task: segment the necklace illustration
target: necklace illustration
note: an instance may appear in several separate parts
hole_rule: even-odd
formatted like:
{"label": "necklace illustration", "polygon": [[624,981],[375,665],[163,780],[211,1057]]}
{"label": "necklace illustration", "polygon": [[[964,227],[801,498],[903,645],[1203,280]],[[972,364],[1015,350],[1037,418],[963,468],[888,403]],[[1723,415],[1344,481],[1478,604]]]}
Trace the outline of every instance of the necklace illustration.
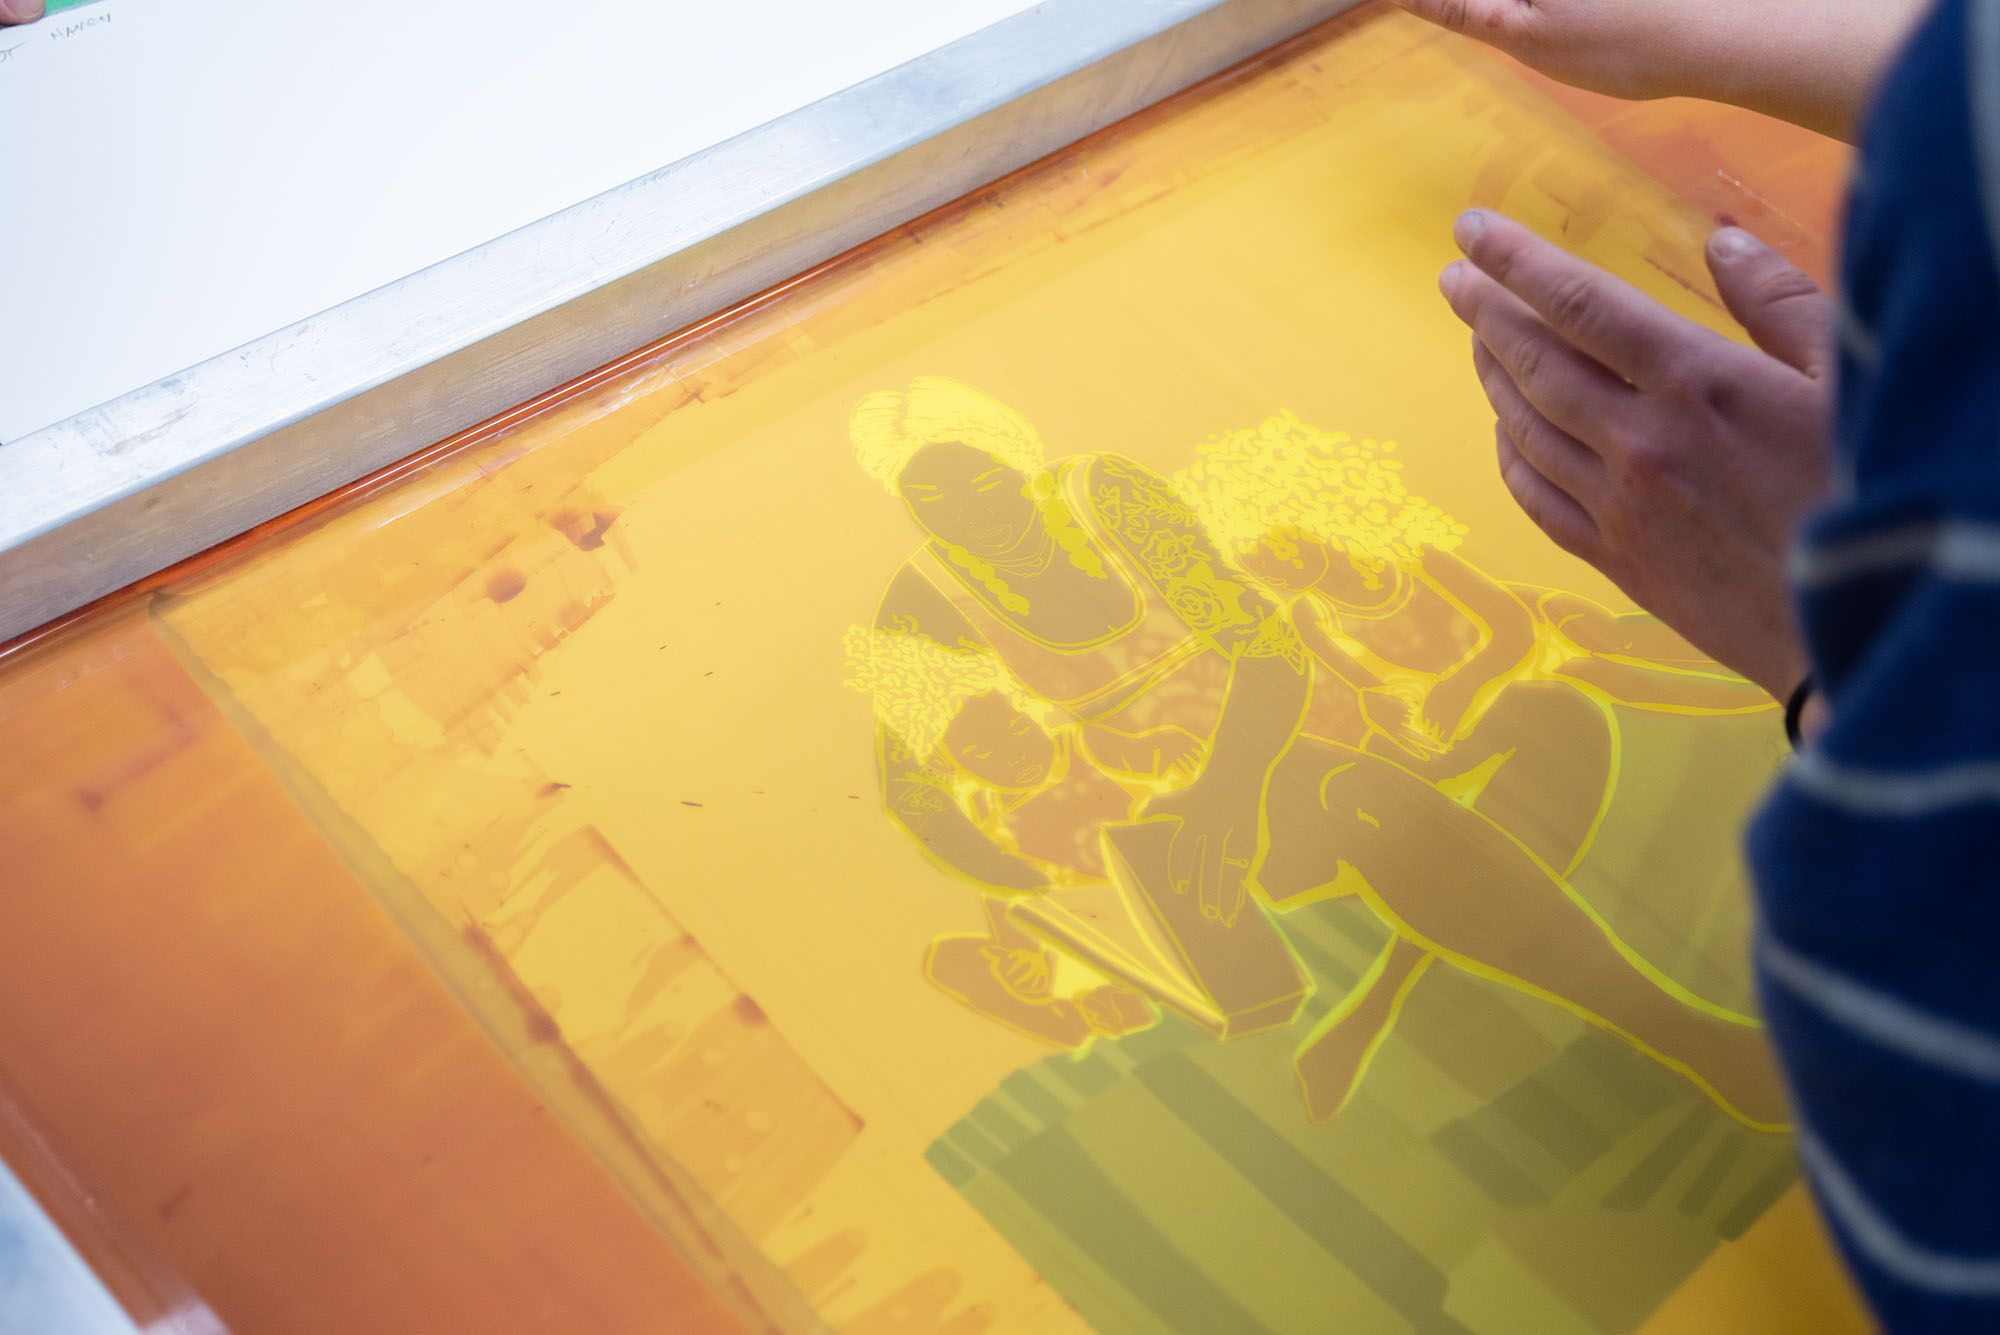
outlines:
{"label": "necklace illustration", "polygon": [[940,543],[949,560],[982,586],[1000,607],[1018,616],[1027,614],[1030,606],[1028,600],[1012,588],[991,562],[981,558],[962,545],[954,543]]}

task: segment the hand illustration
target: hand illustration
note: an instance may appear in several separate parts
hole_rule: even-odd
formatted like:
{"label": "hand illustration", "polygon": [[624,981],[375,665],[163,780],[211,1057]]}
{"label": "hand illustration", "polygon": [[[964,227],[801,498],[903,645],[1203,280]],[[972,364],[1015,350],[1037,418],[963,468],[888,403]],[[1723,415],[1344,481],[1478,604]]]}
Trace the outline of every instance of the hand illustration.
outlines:
{"label": "hand illustration", "polygon": [[1196,895],[1204,916],[1232,925],[1245,907],[1247,877],[1257,848],[1261,792],[1253,788],[1246,791],[1204,780],[1178,792],[1152,799],[1145,811],[1147,818],[1170,816],[1179,820],[1168,855],[1169,877],[1174,892]]}
{"label": "hand illustration", "polygon": [[1442,754],[1448,749],[1423,717],[1418,707],[1405,695],[1386,687],[1361,690],[1358,695],[1363,717],[1373,730],[1417,760],[1427,760]]}
{"label": "hand illustration", "polygon": [[1142,774],[1177,786],[1190,780],[1199,772],[1206,758],[1207,747],[1203,741],[1184,729],[1170,726],[1134,733],[1093,725],[1084,730],[1083,741],[1092,756],[1128,773]]}
{"label": "hand illustration", "polygon": [[1011,994],[1025,1000],[1043,1000],[1049,997],[1052,982],[1047,951],[1039,948],[989,945],[983,947],[981,952],[988,961],[995,979]]}
{"label": "hand illustration", "polygon": [[1150,1025],[1155,1018],[1151,1008],[1143,997],[1122,987],[1105,985],[1078,995],[1074,1000],[1093,1032],[1113,1036],[1129,1033]]}

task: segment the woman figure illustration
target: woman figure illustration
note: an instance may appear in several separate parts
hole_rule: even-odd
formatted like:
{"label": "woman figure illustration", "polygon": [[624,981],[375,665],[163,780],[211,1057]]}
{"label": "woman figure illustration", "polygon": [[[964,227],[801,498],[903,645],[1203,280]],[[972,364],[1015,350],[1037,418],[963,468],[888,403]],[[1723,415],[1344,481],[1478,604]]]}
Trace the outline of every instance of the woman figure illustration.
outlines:
{"label": "woman figure illustration", "polygon": [[[1000,901],[1107,879],[1106,854],[1141,813],[1161,903],[1134,908],[1139,930],[1172,943],[1183,978],[1158,980],[1155,995],[1196,994],[1195,1017],[1224,1033],[1288,1023],[1310,987],[1264,912],[1247,902],[1245,884],[1260,834],[1262,786],[1310,705],[1306,654],[1277,605],[1223,563],[1163,478],[1127,458],[1095,454],[1050,462],[1033,427],[1009,409],[957,382],[920,378],[904,393],[871,394],[852,414],[851,431],[860,465],[899,498],[926,538],[891,581],[872,628],[849,639],[855,681],[877,699],[880,776],[889,813],[932,858]],[[948,939],[934,945],[926,968],[933,983],[1004,1023],[1065,1044],[1130,1023],[1134,1007],[1096,987],[1069,996],[1052,990],[1057,957],[994,904],[988,937]]]}

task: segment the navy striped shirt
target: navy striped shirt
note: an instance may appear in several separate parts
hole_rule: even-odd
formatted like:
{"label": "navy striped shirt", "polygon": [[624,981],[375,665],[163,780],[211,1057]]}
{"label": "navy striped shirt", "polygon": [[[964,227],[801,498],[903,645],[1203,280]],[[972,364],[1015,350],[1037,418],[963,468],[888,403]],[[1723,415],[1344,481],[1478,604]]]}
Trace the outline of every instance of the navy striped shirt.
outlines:
{"label": "navy striped shirt", "polygon": [[1861,144],[1842,274],[1836,501],[1805,532],[1794,572],[1814,669],[1831,711],[1831,725],[1798,759],[1753,826],[1749,845],[1761,901],[1758,968],[1770,1027],[1796,1096],[1801,1161],[1826,1218],[1878,1313],[1893,1330],[2000,1330],[2000,0],[1942,0],[1879,93]]}

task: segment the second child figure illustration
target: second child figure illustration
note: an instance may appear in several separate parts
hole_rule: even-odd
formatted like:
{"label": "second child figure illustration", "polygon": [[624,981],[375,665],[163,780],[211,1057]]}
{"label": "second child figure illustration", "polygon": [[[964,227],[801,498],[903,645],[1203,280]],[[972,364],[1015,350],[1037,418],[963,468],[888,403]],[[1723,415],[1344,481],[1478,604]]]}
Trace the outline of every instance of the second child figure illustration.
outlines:
{"label": "second child figure illustration", "polygon": [[[1494,579],[1457,554],[1466,527],[1409,490],[1396,444],[1320,430],[1287,413],[1204,442],[1175,482],[1227,559],[1288,608],[1319,669],[1352,686],[1370,723],[1363,746],[1415,771],[1507,832],[1553,873],[1568,879],[1584,860],[1610,806],[1622,748],[1614,706],[1646,712],[1717,716],[1769,713],[1775,708],[1766,692],[1722,669],[1649,614],[1616,615],[1575,593]],[[1359,1076],[1409,989],[1435,957],[1408,934],[1397,934],[1361,984],[1304,1039],[1298,1057],[1307,1091]]]}

